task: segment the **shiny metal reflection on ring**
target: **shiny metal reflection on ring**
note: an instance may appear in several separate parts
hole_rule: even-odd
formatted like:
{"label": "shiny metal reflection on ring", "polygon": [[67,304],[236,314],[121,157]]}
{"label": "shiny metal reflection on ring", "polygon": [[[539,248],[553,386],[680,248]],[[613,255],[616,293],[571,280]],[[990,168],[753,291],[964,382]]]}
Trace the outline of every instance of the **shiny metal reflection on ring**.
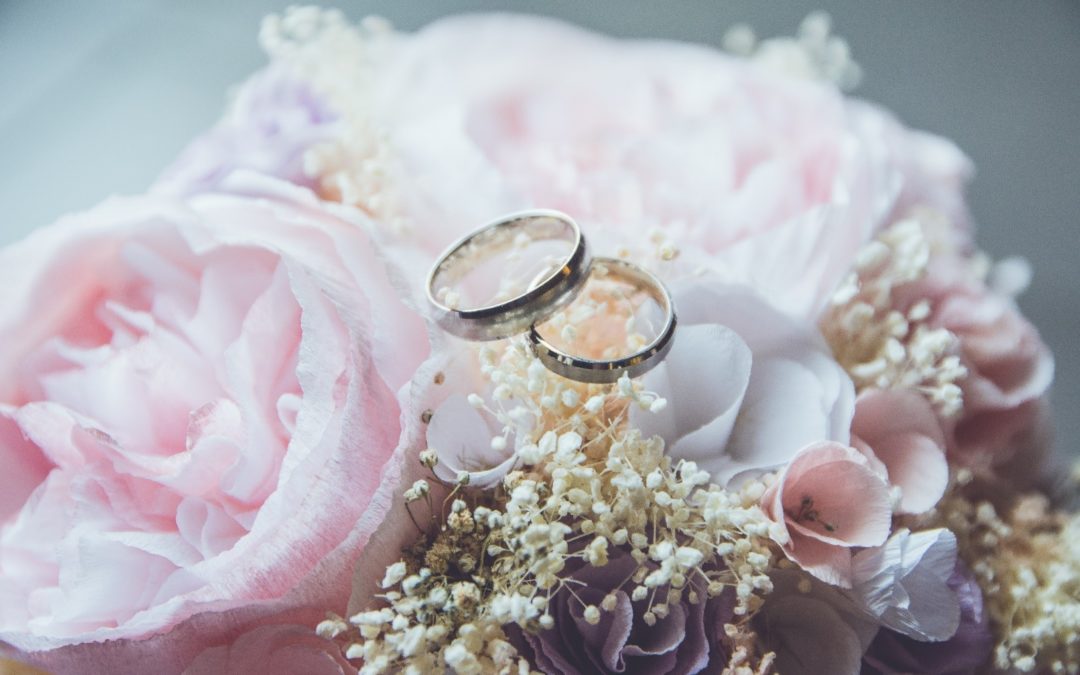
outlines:
{"label": "shiny metal reflection on ring", "polygon": [[[443,329],[456,336],[479,341],[493,340],[524,333],[535,323],[542,322],[573,301],[589,275],[591,260],[584,236],[576,222],[565,214],[553,210],[537,209],[506,215],[484,226],[450,246],[433,266],[427,280],[427,295],[433,310],[433,320]],[[559,264],[548,269],[521,294],[504,301],[473,308],[460,308],[448,298],[448,284],[458,281],[475,267],[477,263],[514,246],[520,235],[526,235],[531,241],[566,240],[572,244],[572,251]]]}
{"label": "shiny metal reflection on ring", "polygon": [[662,361],[672,346],[677,322],[673,300],[661,281],[645,269],[631,262],[611,258],[597,257],[593,263],[593,274],[601,268],[606,268],[607,275],[621,280],[648,294],[660,307],[665,314],[665,322],[656,338],[636,353],[622,358],[610,360],[593,360],[568,354],[556,348],[541,335],[535,324],[530,328],[529,339],[534,353],[548,369],[569,379],[589,383],[614,383],[625,373],[632,378],[646,373]]}

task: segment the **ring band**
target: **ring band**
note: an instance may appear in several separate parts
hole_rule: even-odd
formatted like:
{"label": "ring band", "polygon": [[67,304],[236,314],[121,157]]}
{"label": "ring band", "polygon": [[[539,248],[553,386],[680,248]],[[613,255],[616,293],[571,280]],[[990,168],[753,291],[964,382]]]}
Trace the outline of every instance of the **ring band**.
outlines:
{"label": "ring band", "polygon": [[[433,310],[433,320],[444,330],[459,337],[482,341],[500,339],[525,332],[535,323],[542,322],[573,301],[589,275],[591,261],[584,236],[574,220],[561,212],[550,210],[529,210],[508,215],[489,223],[450,246],[433,266],[427,280],[427,295]],[[535,240],[565,239],[572,242],[573,250],[558,266],[548,270],[521,294],[506,301],[470,309],[456,308],[444,291],[446,283],[455,281],[473,268],[476,260],[512,248],[522,234]]]}
{"label": "ring band", "polygon": [[677,321],[671,296],[661,281],[645,269],[631,262],[610,258],[596,257],[592,270],[606,267],[609,275],[616,276],[632,285],[638,290],[645,292],[660,305],[666,316],[665,324],[654,340],[637,352],[627,357],[611,360],[595,360],[569,355],[558,349],[541,336],[535,324],[529,329],[529,338],[534,354],[550,370],[566,378],[582,382],[603,384],[617,382],[624,373],[631,377],[636,377],[649,371],[662,361],[672,346]]}

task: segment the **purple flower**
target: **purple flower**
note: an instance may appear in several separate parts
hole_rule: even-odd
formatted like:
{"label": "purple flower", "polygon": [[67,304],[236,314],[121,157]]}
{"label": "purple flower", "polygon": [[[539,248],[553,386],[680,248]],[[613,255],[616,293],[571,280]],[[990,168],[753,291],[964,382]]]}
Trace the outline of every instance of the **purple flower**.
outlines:
{"label": "purple flower", "polygon": [[247,169],[312,188],[315,183],[304,173],[303,158],[306,149],[330,138],[335,131],[337,118],[328,105],[306,83],[279,67],[271,66],[251,77],[240,87],[225,116],[215,127],[192,142],[158,179],[151,191],[160,194],[184,196],[215,189],[234,171]]}
{"label": "purple flower", "polygon": [[874,672],[887,673],[913,672],[937,675],[957,675],[975,672],[990,657],[993,641],[983,603],[982,593],[971,571],[959,560],[947,584],[957,595],[961,607],[960,624],[954,636],[944,642],[921,642],[888,629],[881,629],[864,657],[864,664]]}
{"label": "purple flower", "polygon": [[[628,582],[616,591],[632,574],[638,565],[623,549],[615,549],[608,564],[594,568],[577,557],[569,561],[562,575],[575,593],[562,589],[551,598],[550,611],[556,625],[535,635],[520,633],[513,635],[514,641],[535,667],[550,675],[596,675],[610,673],[632,673],[646,675],[680,675],[720,672],[730,657],[722,642],[725,624],[733,619],[734,595],[730,588],[716,598],[708,598],[701,583],[685,587],[682,600],[669,606],[669,614],[650,626],[642,619],[649,606],[648,598],[634,603],[627,590],[632,585]],[[584,618],[584,603],[599,607],[605,596],[613,592],[617,600],[613,611],[601,611],[599,623],[591,625]],[[702,600],[693,604],[689,602],[688,595],[693,588]],[[667,587],[658,590],[657,596],[666,597]]]}

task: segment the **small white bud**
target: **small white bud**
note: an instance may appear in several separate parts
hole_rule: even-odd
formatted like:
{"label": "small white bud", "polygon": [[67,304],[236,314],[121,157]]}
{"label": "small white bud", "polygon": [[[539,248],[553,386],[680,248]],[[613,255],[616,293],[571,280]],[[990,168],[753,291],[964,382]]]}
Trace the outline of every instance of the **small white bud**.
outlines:
{"label": "small white bud", "polygon": [[399,561],[387,567],[385,575],[381,583],[381,587],[385,589],[395,585],[403,579],[407,572],[405,561]]}

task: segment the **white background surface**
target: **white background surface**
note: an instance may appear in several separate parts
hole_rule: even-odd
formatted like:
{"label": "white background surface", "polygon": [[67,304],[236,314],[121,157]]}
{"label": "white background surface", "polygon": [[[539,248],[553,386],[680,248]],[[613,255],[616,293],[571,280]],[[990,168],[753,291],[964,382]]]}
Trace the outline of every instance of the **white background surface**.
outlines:
{"label": "white background surface", "polygon": [[[1055,402],[1061,446],[1074,454],[1080,446],[1080,357],[1076,345],[1080,322],[1080,2],[986,0],[940,3],[881,3],[853,0],[813,3],[736,1],[603,2],[578,0],[546,2],[389,1],[336,3],[355,19],[376,12],[400,28],[413,29],[441,15],[463,11],[501,9],[555,15],[611,34],[670,38],[717,44],[729,25],[745,20],[764,35],[791,34],[809,9],[825,7],[867,74],[859,94],[893,109],[907,124],[951,137],[973,157],[979,170],[969,198],[981,228],[980,243],[994,256],[1021,254],[1035,265],[1034,285],[1020,303],[1059,358]],[[227,88],[264,63],[255,40],[259,17],[288,3],[245,0],[111,0],[95,2],[48,0],[0,0],[0,244],[12,241],[64,214],[92,206],[111,193],[139,193],[194,135],[209,127],[222,111]]]}

